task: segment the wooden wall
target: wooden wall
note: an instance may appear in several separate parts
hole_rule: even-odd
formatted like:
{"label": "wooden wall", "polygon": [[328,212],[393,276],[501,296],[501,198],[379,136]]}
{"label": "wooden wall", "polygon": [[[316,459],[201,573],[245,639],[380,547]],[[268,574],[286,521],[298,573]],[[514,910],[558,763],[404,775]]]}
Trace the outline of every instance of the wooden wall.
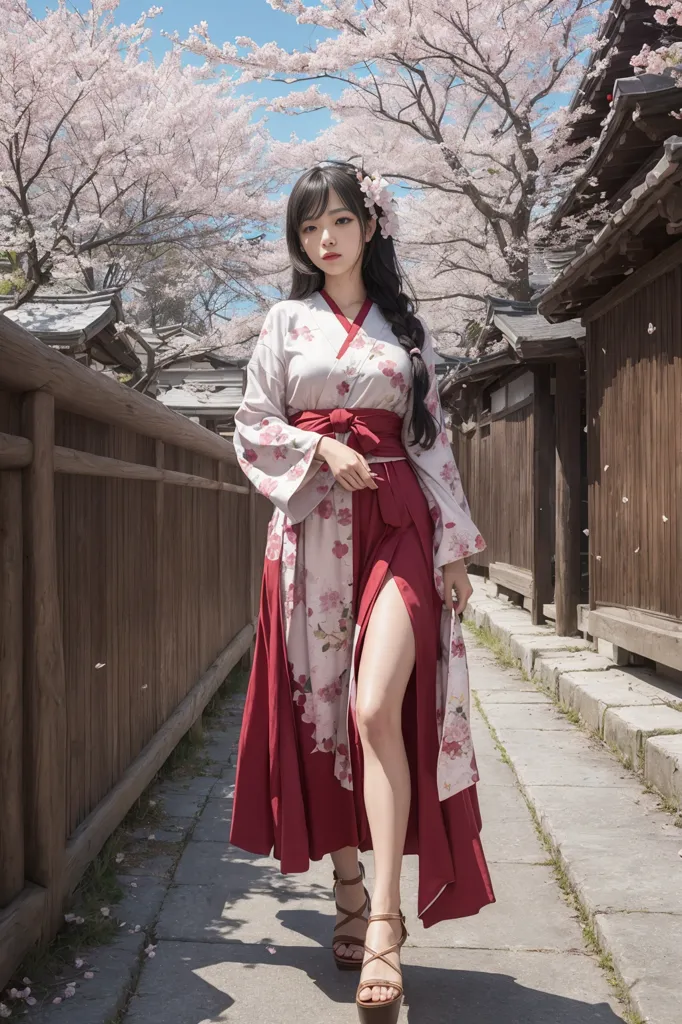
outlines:
{"label": "wooden wall", "polygon": [[682,619],[682,587],[679,582],[682,551],[682,269],[679,265],[588,324],[588,449],[591,604],[633,607]]}
{"label": "wooden wall", "polygon": [[531,402],[505,416],[479,423],[475,431],[465,434],[453,430],[453,453],[459,468],[465,493],[469,502],[473,519],[487,543],[487,549],[471,561],[476,565],[487,566],[492,562],[501,562],[525,569],[532,570],[533,520],[532,474],[533,470],[533,407]]}
{"label": "wooden wall", "polygon": [[[30,944],[55,932],[66,898],[93,857],[251,643],[270,504],[250,491],[237,465],[231,443],[47,349],[17,327],[1,325],[0,330],[0,690],[0,987]],[[48,390],[31,390],[30,383],[49,379]],[[94,415],[82,412],[98,405]]]}

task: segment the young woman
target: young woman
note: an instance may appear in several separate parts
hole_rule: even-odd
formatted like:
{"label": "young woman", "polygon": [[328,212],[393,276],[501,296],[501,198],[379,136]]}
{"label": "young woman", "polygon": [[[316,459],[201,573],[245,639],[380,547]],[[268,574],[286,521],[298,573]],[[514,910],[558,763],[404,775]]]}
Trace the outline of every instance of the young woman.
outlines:
{"label": "young woman", "polygon": [[[397,222],[385,181],[333,160],[311,168],[296,182],[287,205],[287,242],[293,269],[291,296],[270,309],[249,366],[246,393],[236,418],[235,447],[244,473],[276,505],[268,533],[256,647],[240,742],[231,841],[242,849],[280,859],[282,872],[302,872],[327,853],[332,855],[338,912],[332,952],[338,968],[362,970],[356,1001],[362,1022],[394,1024],[403,996],[399,952],[407,934],[399,900],[402,853],[419,853],[418,913],[426,928],[441,920],[475,914],[494,899],[479,835],[481,825],[475,787],[478,777],[470,733],[468,673],[459,618],[472,591],[463,558],[485,547],[472,522],[443,424],[429,333],[404,293],[393,242]],[[371,911],[358,852],[374,852],[375,880]]]}

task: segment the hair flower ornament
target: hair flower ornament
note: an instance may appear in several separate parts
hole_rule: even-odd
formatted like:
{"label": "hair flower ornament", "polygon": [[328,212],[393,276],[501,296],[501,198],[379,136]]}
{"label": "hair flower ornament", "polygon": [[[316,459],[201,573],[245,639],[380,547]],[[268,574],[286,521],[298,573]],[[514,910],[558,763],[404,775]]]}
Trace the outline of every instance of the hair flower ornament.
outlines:
{"label": "hair flower ornament", "polygon": [[397,237],[398,227],[398,220],[395,200],[389,189],[388,182],[377,172],[371,175],[363,175],[363,172],[358,170],[356,174],[361,190],[365,195],[364,202],[373,218],[377,217],[376,207],[380,207],[382,214],[378,217],[382,238]]}

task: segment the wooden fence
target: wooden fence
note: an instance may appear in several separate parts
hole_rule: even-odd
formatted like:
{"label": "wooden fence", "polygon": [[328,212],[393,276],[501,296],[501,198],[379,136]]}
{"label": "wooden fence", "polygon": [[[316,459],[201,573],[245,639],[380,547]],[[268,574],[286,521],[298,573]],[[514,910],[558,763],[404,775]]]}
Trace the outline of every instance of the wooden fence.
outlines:
{"label": "wooden fence", "polygon": [[30,946],[55,934],[67,899],[91,861],[252,642],[269,504],[246,486],[230,443],[139,394],[50,350],[7,319],[0,317],[0,848],[0,988]]}

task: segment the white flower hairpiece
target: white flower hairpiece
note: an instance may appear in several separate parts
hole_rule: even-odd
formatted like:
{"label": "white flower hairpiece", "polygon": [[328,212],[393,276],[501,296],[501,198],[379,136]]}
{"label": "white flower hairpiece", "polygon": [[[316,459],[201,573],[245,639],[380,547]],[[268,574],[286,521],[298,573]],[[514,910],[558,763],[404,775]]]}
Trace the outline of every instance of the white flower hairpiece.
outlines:
{"label": "white flower hairpiece", "polygon": [[395,201],[389,189],[388,182],[377,172],[371,175],[365,175],[359,170],[355,173],[361,189],[365,196],[364,202],[373,218],[377,218],[376,206],[381,207],[382,213],[378,218],[382,236],[385,238],[397,236],[398,228],[398,220]]}

